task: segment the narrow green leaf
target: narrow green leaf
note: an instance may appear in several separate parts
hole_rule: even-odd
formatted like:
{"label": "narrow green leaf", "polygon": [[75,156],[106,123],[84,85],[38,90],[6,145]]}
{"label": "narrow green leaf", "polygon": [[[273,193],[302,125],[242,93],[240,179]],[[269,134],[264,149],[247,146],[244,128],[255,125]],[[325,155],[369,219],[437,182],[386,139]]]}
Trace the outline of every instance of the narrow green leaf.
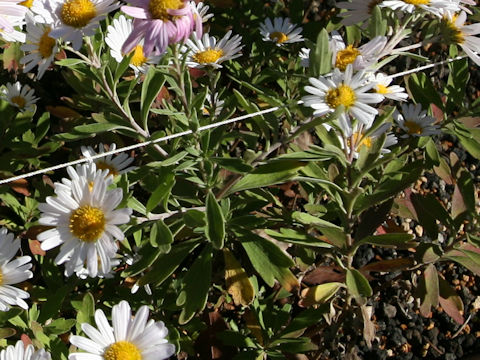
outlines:
{"label": "narrow green leaf", "polygon": [[359,246],[363,244],[368,244],[387,247],[396,247],[401,248],[410,247],[415,244],[409,243],[413,238],[413,234],[401,233],[390,233],[386,234],[368,236],[355,243],[355,246]]}
{"label": "narrow green leaf", "polygon": [[367,279],[358,270],[354,269],[347,269],[346,278],[346,284],[349,292],[357,299],[372,296],[373,292],[371,287]]}
{"label": "narrow green leaf", "polygon": [[171,245],[173,241],[173,235],[169,228],[162,219],[160,219],[153,223],[150,234],[150,242],[153,247],[157,249],[157,246],[162,253],[167,253],[170,251]]}
{"label": "narrow green leaf", "polygon": [[165,78],[164,74],[152,66],[148,70],[142,85],[141,100],[141,120],[145,129],[147,126],[148,115],[152,104],[159,93],[165,82]]}
{"label": "narrow green leaf", "polygon": [[166,209],[167,202],[171,193],[171,189],[172,189],[175,183],[175,176],[173,172],[167,171],[162,171],[161,175],[160,175],[158,180],[159,184],[152,194],[148,200],[146,205],[146,209],[147,213],[152,211],[156,207],[160,204],[165,211]]}
{"label": "narrow green leaf", "polygon": [[225,232],[225,219],[222,211],[218,202],[215,197],[210,190],[206,198],[206,218],[207,222],[206,231],[206,235],[216,249],[222,249],[224,244]]}

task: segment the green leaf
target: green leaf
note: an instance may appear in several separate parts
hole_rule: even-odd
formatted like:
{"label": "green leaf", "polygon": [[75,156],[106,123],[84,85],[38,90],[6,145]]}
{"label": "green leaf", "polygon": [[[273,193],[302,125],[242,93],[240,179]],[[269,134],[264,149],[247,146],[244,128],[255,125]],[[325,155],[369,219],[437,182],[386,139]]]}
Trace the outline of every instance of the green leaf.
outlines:
{"label": "green leaf", "polygon": [[389,233],[385,234],[368,236],[355,243],[356,248],[357,247],[363,244],[368,244],[386,247],[391,247],[406,248],[410,247],[415,244],[409,243],[413,238],[413,234],[401,233]]}
{"label": "green leaf", "polygon": [[315,48],[310,51],[309,65],[309,69],[312,75],[316,77],[327,73],[331,71],[332,65],[332,53],[330,50],[328,33],[326,29],[323,29],[319,32],[316,43]]}
{"label": "green leaf", "polygon": [[153,283],[157,286],[161,285],[167,278],[173,274],[173,273],[183,261],[189,253],[193,251],[199,244],[198,242],[188,241],[173,246],[168,254],[159,255],[156,261],[153,265],[150,271],[140,278],[138,282],[139,286],[142,286]]}
{"label": "green leaf", "polygon": [[259,188],[286,182],[297,175],[298,171],[308,163],[292,160],[283,160],[281,161],[274,161],[264,165],[260,166],[253,171],[242,178],[228,191],[227,195],[240,191],[251,189]]}
{"label": "green leaf", "polygon": [[216,163],[221,166],[221,167],[236,173],[245,173],[249,172],[253,169],[251,165],[246,164],[244,160],[240,158],[223,158],[215,157],[210,159],[211,161]]}
{"label": "green leaf", "polygon": [[16,334],[16,330],[12,328],[0,328],[0,339],[4,339],[12,336]]}
{"label": "green leaf", "polygon": [[321,231],[333,245],[339,248],[345,247],[347,243],[347,237],[344,231],[344,229],[334,224],[309,214],[296,211],[292,213],[292,218],[297,221],[305,225],[312,226]]}
{"label": "green leaf", "polygon": [[93,134],[97,135],[97,134],[118,129],[122,129],[130,131],[134,131],[133,130],[127,127],[116,124],[106,123],[94,123],[92,124],[81,125],[74,127],[74,131],[79,133],[82,134]]}
{"label": "green leaf", "polygon": [[339,289],[345,285],[343,283],[335,282],[329,282],[331,283],[326,283],[315,286],[302,290],[301,299],[299,305],[309,307],[316,304],[320,304],[324,303],[334,296]]}
{"label": "green leaf", "polygon": [[206,235],[216,249],[222,249],[224,244],[225,232],[225,219],[222,211],[218,202],[215,197],[210,190],[206,198],[206,219],[207,223],[206,230]]}
{"label": "green leaf", "polygon": [[470,78],[468,59],[461,59],[456,61],[455,61],[448,64],[450,71],[446,87],[444,88],[444,92],[446,96],[447,101],[446,106],[446,112],[451,114],[453,110],[457,108],[461,108],[465,101],[466,86]]}
{"label": "green leaf", "polygon": [[147,202],[146,207],[146,211],[150,212],[156,207],[160,204],[164,210],[167,210],[167,205],[168,199],[171,193],[171,189],[172,189],[175,183],[175,174],[170,171],[166,170],[162,171],[158,179],[159,184],[150,197]]}
{"label": "green leaf", "polygon": [[372,296],[373,292],[371,287],[367,279],[358,270],[354,269],[347,269],[346,278],[346,285],[350,293],[358,300],[361,298]]}
{"label": "green leaf", "polygon": [[144,128],[147,128],[147,123],[149,111],[153,102],[158,95],[165,82],[165,78],[164,74],[152,66],[148,70],[142,85],[141,100],[141,120]]}
{"label": "green leaf", "polygon": [[74,319],[69,319],[59,318],[61,319],[56,319],[51,322],[43,328],[46,335],[58,335],[66,333],[75,325],[77,321]]}
{"label": "green leaf", "polygon": [[241,243],[247,254],[252,264],[255,269],[269,286],[273,287],[277,279],[286,290],[291,292],[298,287],[298,281],[288,268],[294,265],[293,261],[279,248],[271,242],[259,236],[249,232],[245,232],[239,236]]}
{"label": "green leaf", "polygon": [[161,218],[153,223],[150,234],[150,241],[151,245],[155,248],[159,248],[162,253],[167,253],[171,250],[171,245],[173,242],[173,235],[169,228]]}
{"label": "green leaf", "polygon": [[203,310],[206,304],[208,293],[210,288],[212,265],[212,248],[207,244],[190,268],[183,281],[184,286],[177,299],[177,306],[182,306],[182,311],[179,317],[179,324],[183,325],[190,321],[197,311]]}
{"label": "green leaf", "polygon": [[81,308],[78,310],[76,319],[77,327],[77,334],[81,329],[81,324],[84,323],[94,324],[95,301],[93,295],[89,292],[87,292],[82,299]]}
{"label": "green leaf", "polygon": [[424,73],[421,72],[410,75],[407,82],[407,87],[416,103],[421,103],[424,109],[428,109],[432,103],[436,105],[439,109],[444,109],[444,106],[438,93],[431,81]]}
{"label": "green leaf", "polygon": [[439,284],[437,270],[433,264],[429,264],[425,270],[424,275],[421,279],[421,283],[419,283],[419,288],[424,291],[420,308],[420,311],[423,316],[429,316],[432,306],[434,307],[438,306],[439,300]]}
{"label": "green leaf", "polygon": [[277,240],[289,243],[301,245],[317,247],[326,248],[332,248],[333,246],[329,243],[316,238],[301,231],[287,228],[281,228],[279,232],[269,229],[265,229],[265,233],[270,236]]}
{"label": "green leaf", "polygon": [[375,5],[370,13],[371,17],[369,21],[368,32],[371,39],[377,36],[384,36],[386,32],[387,28],[387,18],[383,15],[379,6]]}

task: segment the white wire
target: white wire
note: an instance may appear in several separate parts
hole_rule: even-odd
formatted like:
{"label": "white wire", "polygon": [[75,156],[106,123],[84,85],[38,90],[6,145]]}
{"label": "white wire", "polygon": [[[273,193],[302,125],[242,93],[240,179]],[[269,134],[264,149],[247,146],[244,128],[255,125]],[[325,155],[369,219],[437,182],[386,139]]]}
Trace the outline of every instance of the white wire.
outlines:
{"label": "white wire", "polygon": [[[110,155],[114,155],[118,153],[128,151],[149,145],[188,135],[193,133],[192,129],[185,131],[169,135],[164,137],[135,144],[98,154],[68,162],[20,175],[11,177],[6,179],[0,180],[0,185],[5,184],[10,182],[27,178],[53,171],[65,168],[69,166],[75,165],[94,160]],[[199,132],[225,125],[256,116],[276,111],[281,108],[277,106],[271,108],[229,119],[222,121],[199,127],[197,132]]]}
{"label": "white wire", "polygon": [[[192,134],[192,129],[160,138],[143,142],[94,155],[84,158],[65,163],[60,164],[28,173],[0,180],[0,185],[5,184],[10,182],[27,178],[75,165],[94,160],[110,155],[114,155],[121,152],[124,152],[142,147],[153,144]],[[222,121],[199,127],[197,132],[199,132],[253,117],[255,116],[273,112],[281,108],[278,106],[267,109]],[[412,69],[391,75],[388,77],[394,78],[406,75],[462,59],[467,57],[467,54],[450,59]],[[297,104],[302,104],[302,101],[298,101]]]}

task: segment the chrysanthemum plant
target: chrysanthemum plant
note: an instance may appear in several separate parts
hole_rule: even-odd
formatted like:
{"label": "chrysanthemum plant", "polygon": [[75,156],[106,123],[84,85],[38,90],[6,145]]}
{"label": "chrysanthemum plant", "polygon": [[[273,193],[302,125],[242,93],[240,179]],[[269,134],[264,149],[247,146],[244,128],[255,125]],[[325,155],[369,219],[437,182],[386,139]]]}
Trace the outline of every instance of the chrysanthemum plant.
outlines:
{"label": "chrysanthemum plant", "polygon": [[[303,352],[315,359],[338,332],[345,354],[363,340],[368,347],[381,345],[375,335],[373,298],[387,303],[381,289],[403,282],[423,317],[441,308],[458,324],[463,324],[466,309],[445,273],[445,263],[461,266],[480,276],[480,242],[478,206],[478,178],[471,174],[480,157],[479,102],[470,92],[469,76],[479,63],[478,24],[464,24],[474,4],[452,1],[409,2],[398,0],[341,2],[321,20],[315,19],[313,2],[305,2],[237,0],[238,8],[225,9],[212,2],[213,19],[205,4],[178,0],[131,1],[128,5],[100,0],[32,1],[26,16],[21,4],[10,4],[0,16],[1,35],[5,41],[2,77],[0,171],[3,179],[64,163],[42,175],[8,182],[0,187],[2,235],[14,242],[0,256],[0,345],[12,345],[18,340],[49,351],[53,359],[149,360],[179,356],[205,359],[224,354],[236,359],[280,359]],[[48,353],[28,347],[24,359],[50,358]],[[424,179],[439,183],[448,197],[440,197]],[[102,153],[131,145],[140,145],[119,155]],[[67,167],[67,163],[83,157],[86,163]],[[28,72],[38,64],[38,73],[21,74],[22,64]],[[21,245],[22,250],[27,256],[12,260]],[[249,113],[238,121],[212,125]],[[15,352],[12,346],[5,349],[7,360]],[[368,250],[376,257],[364,260]]]}

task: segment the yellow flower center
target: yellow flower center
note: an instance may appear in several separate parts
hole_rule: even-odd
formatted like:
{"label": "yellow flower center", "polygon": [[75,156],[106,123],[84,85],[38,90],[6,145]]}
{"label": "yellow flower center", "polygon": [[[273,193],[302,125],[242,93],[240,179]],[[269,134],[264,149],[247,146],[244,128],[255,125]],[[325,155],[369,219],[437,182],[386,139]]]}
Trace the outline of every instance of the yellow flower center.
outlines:
{"label": "yellow flower center", "polygon": [[423,5],[428,5],[430,2],[430,0],[402,0],[406,3],[411,4],[416,6]]}
{"label": "yellow flower center", "polygon": [[130,342],[126,341],[118,341],[109,346],[105,352],[103,356],[105,360],[142,360],[141,352],[135,345]]}
{"label": "yellow flower center", "polygon": [[41,37],[38,44],[38,51],[43,59],[47,58],[51,56],[56,42],[53,38],[49,36],[51,29],[50,27],[47,27]]}
{"label": "yellow flower center", "polygon": [[175,17],[168,13],[168,9],[177,10],[184,7],[184,3],[182,0],[150,0],[149,5],[149,11],[154,19],[159,19],[164,21],[168,21],[173,19]]}
{"label": "yellow flower center", "polygon": [[[109,170],[109,175],[111,175],[115,176],[119,174],[116,168],[111,165],[106,163],[102,161],[98,161],[97,163],[96,161],[96,166],[97,170]],[[133,65],[138,66],[140,66],[136,64],[133,64],[133,61],[132,63]]]}
{"label": "yellow flower center", "polygon": [[356,132],[351,135],[351,137],[347,139],[347,144],[349,147],[353,144],[354,149],[358,150],[359,152],[362,146],[366,146],[367,148],[371,148],[373,142],[372,138],[368,136],[364,136],[361,132]]}
{"label": "yellow flower center", "polygon": [[133,51],[133,55],[130,61],[130,64],[134,66],[141,66],[146,63],[148,59],[144,56],[143,47],[142,45],[136,45]]}
{"label": "yellow flower center", "polygon": [[3,283],[3,274],[1,270],[0,272],[0,285],[4,284]]}
{"label": "yellow flower center", "polygon": [[24,6],[28,8],[31,8],[33,5],[34,0],[27,0],[20,2],[17,4]]}
{"label": "yellow flower center", "polygon": [[26,99],[23,97],[19,95],[11,98],[11,102],[15,104],[21,109],[23,109],[25,107],[26,103]]}
{"label": "yellow flower center", "polygon": [[96,15],[96,9],[94,4],[89,0],[67,0],[63,5],[61,10],[60,17],[64,24],[77,28],[81,28],[87,25]]}
{"label": "yellow flower center", "polygon": [[96,242],[104,232],[106,222],[104,213],[101,209],[87,205],[83,205],[71,213],[69,224],[70,232],[82,241],[87,242]]}
{"label": "yellow flower center", "polygon": [[222,49],[215,49],[207,48],[209,49],[199,52],[198,52],[192,56],[192,59],[196,62],[200,64],[203,64],[214,63],[220,58],[224,55],[224,53]]}
{"label": "yellow flower center", "polygon": [[388,87],[382,84],[377,84],[376,87],[376,92],[382,94],[388,94],[392,92],[388,89]]}
{"label": "yellow flower center", "polygon": [[285,33],[281,32],[272,32],[269,36],[270,39],[278,44],[280,44],[288,40],[289,39],[287,35]]}
{"label": "yellow flower center", "polygon": [[339,87],[335,88],[329,90],[325,96],[325,101],[331,108],[335,109],[342,104],[347,110],[350,106],[354,105],[356,100],[356,96],[354,90],[349,86],[342,83]]}
{"label": "yellow flower center", "polygon": [[446,39],[456,44],[461,44],[464,42],[465,38],[464,33],[459,29],[455,23],[458,17],[458,15],[454,15],[451,20],[445,17],[444,18],[444,30],[443,32]]}
{"label": "yellow flower center", "polygon": [[414,121],[410,120],[406,120],[404,123],[405,127],[407,127],[408,131],[407,130],[408,134],[412,135],[417,134],[417,135],[421,135],[423,131],[423,127],[421,125]]}
{"label": "yellow flower center", "polygon": [[345,71],[346,68],[348,64],[352,64],[355,60],[360,54],[359,50],[353,47],[353,45],[348,45],[345,49],[338,51],[336,56],[335,67],[339,68],[341,71]]}

